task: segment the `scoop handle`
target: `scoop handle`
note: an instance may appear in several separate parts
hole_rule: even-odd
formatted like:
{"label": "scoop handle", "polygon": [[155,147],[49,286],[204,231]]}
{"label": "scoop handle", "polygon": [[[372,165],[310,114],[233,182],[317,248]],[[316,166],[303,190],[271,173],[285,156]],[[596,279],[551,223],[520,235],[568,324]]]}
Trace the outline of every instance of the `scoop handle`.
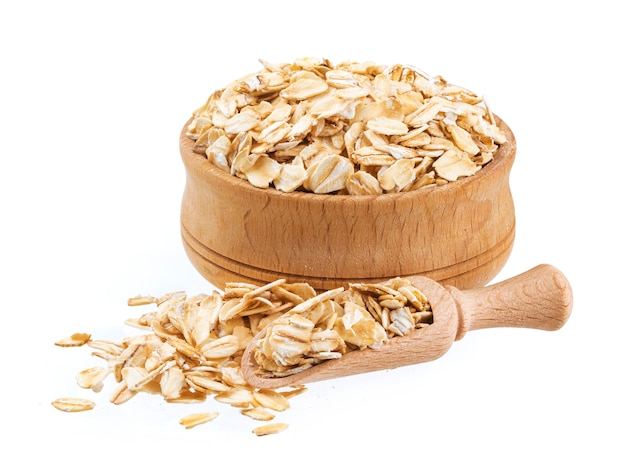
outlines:
{"label": "scoop handle", "polygon": [[459,323],[456,340],[460,340],[468,331],[495,327],[521,327],[545,330],[556,330],[562,327],[570,316],[573,304],[573,293],[567,278],[553,265],[541,264],[519,275],[487,287],[463,290],[450,286],[445,286],[455,300],[459,317]]}

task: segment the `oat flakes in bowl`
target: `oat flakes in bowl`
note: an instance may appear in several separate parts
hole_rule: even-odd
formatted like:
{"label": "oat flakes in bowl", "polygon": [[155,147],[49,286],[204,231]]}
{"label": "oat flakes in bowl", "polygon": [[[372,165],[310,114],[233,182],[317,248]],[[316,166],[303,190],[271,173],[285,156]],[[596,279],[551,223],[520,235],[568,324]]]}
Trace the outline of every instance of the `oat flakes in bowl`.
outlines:
{"label": "oat flakes in bowl", "polygon": [[288,64],[262,63],[262,69],[215,91],[201,108],[196,110],[181,132],[181,154],[188,174],[181,215],[183,242],[192,262],[204,276],[219,287],[223,282],[244,279],[258,283],[284,277],[311,282],[316,288],[327,289],[351,281],[378,281],[393,277],[421,274],[462,287],[487,283],[507,260],[514,238],[514,209],[507,181],[516,148],[514,136],[506,124],[491,112],[483,99],[470,91],[405,65],[383,66],[372,63],[347,62],[334,65],[326,60],[303,58]]}

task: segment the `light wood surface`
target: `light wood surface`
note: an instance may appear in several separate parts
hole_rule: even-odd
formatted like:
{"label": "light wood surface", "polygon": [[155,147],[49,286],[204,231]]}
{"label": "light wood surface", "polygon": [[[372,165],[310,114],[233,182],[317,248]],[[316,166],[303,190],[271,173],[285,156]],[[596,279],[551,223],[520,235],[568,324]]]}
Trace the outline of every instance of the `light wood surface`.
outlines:
{"label": "light wood surface", "polygon": [[[368,349],[348,353],[337,359],[328,361],[292,376],[268,379],[259,377],[256,372],[258,368],[253,356],[253,341],[246,350],[242,359],[243,377],[252,385],[259,388],[273,388],[306,383],[427,362],[437,359],[447,352],[455,340],[461,339],[468,331],[498,327],[521,327],[552,331],[561,328],[569,318],[573,305],[573,295],[571,287],[565,276],[552,265],[542,264],[524,273],[494,285],[483,288],[464,290],[440,284],[426,277],[416,276],[411,279],[429,298],[433,312],[433,322],[430,326],[416,330],[404,337],[395,337],[378,350]],[[265,334],[265,329],[256,336],[261,339]]]}
{"label": "light wood surface", "polygon": [[260,189],[211,165],[204,156],[193,152],[193,141],[186,137],[184,127],[180,136],[180,151],[187,175],[181,210],[181,233],[185,250],[196,269],[215,286],[223,288],[226,282],[241,281],[262,284],[280,278],[307,282],[321,290],[344,286],[353,281],[378,281],[394,277],[420,275],[463,289],[485,285],[499,272],[509,257],[515,236],[515,217],[513,201],[509,186],[509,176],[516,152],[515,137],[507,125],[498,118],[498,122],[509,140],[500,147],[493,160],[475,175],[443,186],[426,188],[410,192],[373,196],[323,195],[300,192],[284,193],[274,189]]}

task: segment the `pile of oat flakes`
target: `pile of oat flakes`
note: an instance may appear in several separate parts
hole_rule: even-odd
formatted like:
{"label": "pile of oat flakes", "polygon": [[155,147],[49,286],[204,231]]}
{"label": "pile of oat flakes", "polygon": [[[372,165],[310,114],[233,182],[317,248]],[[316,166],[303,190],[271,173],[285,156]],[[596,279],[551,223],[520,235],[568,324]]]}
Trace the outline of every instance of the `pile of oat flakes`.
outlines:
{"label": "pile of oat flakes", "polygon": [[[77,374],[77,383],[81,388],[101,391],[108,377],[116,382],[109,400],[116,405],[122,404],[141,392],[161,395],[166,402],[202,403],[210,396],[216,401],[239,409],[242,414],[263,423],[252,431],[258,436],[277,433],[288,427],[286,423],[270,423],[278,412],[282,412],[290,407],[289,399],[305,391],[302,385],[273,390],[253,388],[244,380],[241,369],[241,356],[257,333],[268,326],[266,336],[254,343],[257,360],[266,376],[274,377],[292,374],[326,360],[331,360],[351,351],[367,347],[377,348],[394,336],[403,335],[432,323],[430,304],[424,295],[406,279],[395,278],[379,284],[358,284],[318,293],[308,283],[289,283],[282,279],[261,286],[247,283],[228,283],[223,291],[188,296],[183,292],[170,293],[158,298],[150,296],[139,296],[128,299],[129,306],[155,305],[155,309],[136,319],[127,319],[127,324],[147,332],[117,341],[93,339],[90,334],[78,333],[61,339],[55,344],[62,347],[87,346],[94,350],[91,354],[104,360],[104,365],[83,370]],[[69,397],[56,399],[52,404],[61,411],[76,412],[94,409],[95,403],[86,399]],[[191,413],[179,421],[187,429],[213,420],[219,415],[217,411]]]}
{"label": "pile of oat flakes", "polygon": [[195,111],[186,132],[195,142],[194,151],[204,155],[216,166],[261,188],[273,187],[283,192],[304,191],[325,194],[379,194],[414,190],[422,187],[445,184],[474,174],[491,161],[498,148],[506,139],[483,98],[466,89],[449,83],[440,76],[432,77],[412,67],[398,64],[388,67],[371,63],[346,62],[334,65],[326,59],[300,58],[289,64],[273,64],[262,60],[262,70],[235,81],[212,94],[203,106]]}

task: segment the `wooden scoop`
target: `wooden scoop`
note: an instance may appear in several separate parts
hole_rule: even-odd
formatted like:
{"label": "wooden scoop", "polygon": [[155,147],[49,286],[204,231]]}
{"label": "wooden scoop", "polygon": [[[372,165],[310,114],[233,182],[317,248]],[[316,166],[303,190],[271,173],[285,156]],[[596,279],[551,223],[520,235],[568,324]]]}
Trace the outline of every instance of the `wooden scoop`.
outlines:
{"label": "wooden scoop", "polygon": [[442,285],[429,278],[419,276],[409,277],[413,284],[425,294],[430,302],[433,314],[433,324],[413,331],[408,335],[394,337],[378,349],[364,349],[347,353],[337,359],[332,359],[290,376],[264,379],[257,374],[258,366],[254,358],[254,347],[257,340],[264,337],[267,327],[260,331],[244,352],[241,365],[244,378],[251,385],[257,388],[274,388],[312,382],[432,361],[446,353],[455,340],[460,340],[468,331],[494,327],[524,327],[551,331],[561,328],[568,319],[572,309],[573,299],[571,287],[563,274],[552,265],[542,264],[524,273],[496,284],[481,288],[464,290]]}

